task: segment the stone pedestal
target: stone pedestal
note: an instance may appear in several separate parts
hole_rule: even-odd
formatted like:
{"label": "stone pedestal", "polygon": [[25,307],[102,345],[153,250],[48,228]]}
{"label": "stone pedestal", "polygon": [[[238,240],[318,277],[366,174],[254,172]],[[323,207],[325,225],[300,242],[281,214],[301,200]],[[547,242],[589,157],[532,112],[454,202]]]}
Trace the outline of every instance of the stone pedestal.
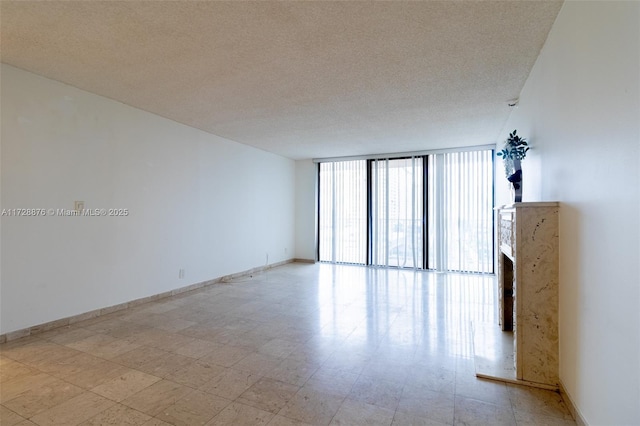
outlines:
{"label": "stone pedestal", "polygon": [[499,257],[498,261],[499,313],[501,328],[506,331],[513,331],[516,380],[558,387],[558,272],[559,268],[558,251],[558,218],[559,204],[555,202],[541,202],[539,203],[518,203],[500,208],[498,214]]}

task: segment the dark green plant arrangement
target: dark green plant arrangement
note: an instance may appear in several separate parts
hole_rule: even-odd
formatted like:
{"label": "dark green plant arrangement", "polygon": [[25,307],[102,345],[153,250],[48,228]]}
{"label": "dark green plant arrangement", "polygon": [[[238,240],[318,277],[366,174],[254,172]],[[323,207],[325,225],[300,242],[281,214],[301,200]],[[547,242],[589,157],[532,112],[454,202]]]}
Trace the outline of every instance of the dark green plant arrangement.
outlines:
{"label": "dark green plant arrangement", "polygon": [[515,191],[514,197],[514,201],[519,202],[522,200],[522,173],[520,161],[525,158],[529,148],[527,140],[517,135],[517,130],[515,130],[509,134],[509,138],[505,142],[503,149],[496,155],[503,158],[505,170],[505,174],[509,182],[512,184]]}
{"label": "dark green plant arrangement", "polygon": [[509,138],[505,141],[505,145],[501,152],[498,152],[497,155],[505,159],[518,160],[523,160],[526,156],[529,149],[528,144],[525,139],[517,135],[517,130],[515,130],[509,134]]}

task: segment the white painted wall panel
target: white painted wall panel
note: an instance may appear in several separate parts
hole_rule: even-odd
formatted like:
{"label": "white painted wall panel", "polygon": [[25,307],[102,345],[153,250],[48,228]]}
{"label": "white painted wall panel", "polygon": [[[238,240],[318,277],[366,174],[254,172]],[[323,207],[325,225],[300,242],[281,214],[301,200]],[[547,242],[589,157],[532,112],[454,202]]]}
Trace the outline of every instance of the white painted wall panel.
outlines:
{"label": "white painted wall panel", "polygon": [[297,160],[296,165],[296,217],[295,221],[296,225],[296,246],[295,257],[301,259],[314,260],[316,256],[316,235],[317,225],[316,218],[317,214],[316,210],[317,202],[317,165],[310,160]]}
{"label": "white painted wall panel", "polygon": [[[159,293],[209,279],[292,258],[295,248],[295,161],[239,144],[119,103],[6,65],[2,65],[2,170],[2,208],[73,208],[75,200],[83,200],[86,208],[128,208],[129,217],[2,217],[1,302],[0,332],[4,333],[53,320]],[[179,268],[185,268],[185,279],[178,279]]]}

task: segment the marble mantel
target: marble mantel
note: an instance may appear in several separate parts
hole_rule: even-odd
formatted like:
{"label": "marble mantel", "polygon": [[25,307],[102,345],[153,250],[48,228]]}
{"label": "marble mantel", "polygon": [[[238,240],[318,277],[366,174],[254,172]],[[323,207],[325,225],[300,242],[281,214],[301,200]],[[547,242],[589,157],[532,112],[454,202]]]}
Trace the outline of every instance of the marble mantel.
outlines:
{"label": "marble mantel", "polygon": [[497,208],[497,234],[499,245],[498,263],[499,311],[500,325],[504,333],[513,332],[513,349],[514,377],[506,377],[507,381],[511,381],[543,387],[557,387],[559,383],[558,372],[558,274],[559,270],[558,249],[559,232],[558,223],[559,203],[555,202],[514,203],[514,204]]}

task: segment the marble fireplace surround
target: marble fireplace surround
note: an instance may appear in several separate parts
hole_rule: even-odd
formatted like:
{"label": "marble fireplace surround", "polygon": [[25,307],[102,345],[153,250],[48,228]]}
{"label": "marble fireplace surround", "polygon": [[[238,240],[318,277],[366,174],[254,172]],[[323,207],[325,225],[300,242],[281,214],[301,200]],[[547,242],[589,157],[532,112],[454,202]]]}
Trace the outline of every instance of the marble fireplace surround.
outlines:
{"label": "marble fireplace surround", "polygon": [[558,249],[559,232],[558,225],[559,203],[555,202],[515,203],[497,209],[497,233],[499,247],[498,260],[498,285],[500,326],[474,324],[474,346],[476,362],[476,376],[544,388],[559,389],[558,365],[558,275],[559,270]]}

